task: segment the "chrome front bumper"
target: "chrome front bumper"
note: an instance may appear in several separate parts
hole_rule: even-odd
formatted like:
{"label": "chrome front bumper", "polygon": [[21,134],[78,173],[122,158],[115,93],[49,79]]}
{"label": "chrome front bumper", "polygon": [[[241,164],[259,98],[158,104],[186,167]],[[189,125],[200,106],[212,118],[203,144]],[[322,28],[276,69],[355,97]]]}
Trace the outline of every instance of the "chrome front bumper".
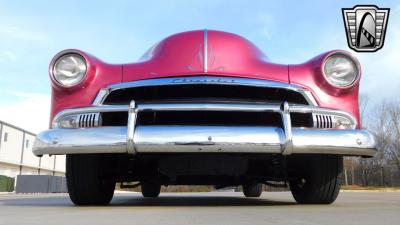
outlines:
{"label": "chrome front bumper", "polygon": [[[308,106],[290,106],[286,102],[281,105],[212,104],[156,104],[136,105],[133,100],[129,107],[123,106],[116,106],[92,107],[65,111],[56,118],[78,112],[119,111],[129,111],[128,124],[122,127],[106,127],[67,129],[58,128],[45,131],[37,135],[33,150],[34,155],[55,154],[108,153],[128,153],[132,154],[145,153],[184,153],[205,152],[238,153],[269,153],[289,155],[294,154],[334,154],[360,156],[374,156],[376,149],[374,137],[367,130],[347,129],[335,129],[291,128],[290,112],[301,112],[328,111],[335,114],[335,111]],[[230,111],[228,110],[279,112],[282,116],[283,128],[277,127],[255,126],[205,126],[177,125],[136,125],[137,114],[141,111],[159,111],[178,110]]]}

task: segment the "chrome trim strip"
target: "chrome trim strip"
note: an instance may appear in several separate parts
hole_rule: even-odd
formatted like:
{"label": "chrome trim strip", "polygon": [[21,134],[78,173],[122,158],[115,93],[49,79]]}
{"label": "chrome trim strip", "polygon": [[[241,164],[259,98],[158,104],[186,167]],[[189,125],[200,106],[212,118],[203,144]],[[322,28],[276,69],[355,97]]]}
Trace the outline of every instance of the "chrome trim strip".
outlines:
{"label": "chrome trim strip", "polygon": [[[137,112],[144,111],[219,111],[235,111],[258,112],[275,112],[279,113],[282,112],[281,108],[279,104],[250,104],[244,103],[245,104],[236,103],[234,104],[226,103],[160,103],[156,104],[150,103],[145,103],[136,105]],[[53,127],[58,123],[59,119],[65,116],[75,114],[102,112],[113,112],[124,111],[128,112],[130,107],[127,105],[103,105],[99,106],[96,106],[72,109],[69,109],[62,111],[56,115],[53,121]],[[289,110],[290,113],[309,113],[324,114],[344,117],[350,120],[355,128],[357,124],[356,119],[349,113],[342,111],[304,105],[290,105]]]}
{"label": "chrome trim strip", "polygon": [[94,104],[97,103],[103,103],[108,95],[110,94],[110,89],[108,88],[102,88],[98,93],[92,104],[93,105],[102,105],[100,104]]}
{"label": "chrome trim strip", "polygon": [[[278,104],[263,104],[233,103],[235,104],[227,103],[156,103],[158,104],[150,103],[145,103],[143,104],[139,104],[136,108],[140,111],[194,111],[233,111],[256,112],[282,112],[281,106]],[[349,119],[356,124],[356,120],[351,114],[344,111],[322,108],[313,106],[303,105],[292,105],[288,104],[288,111],[292,113],[318,113],[332,115],[342,116]]]}
{"label": "chrome trim strip", "polygon": [[311,92],[311,91],[304,89],[300,91],[299,91],[305,98],[310,105],[318,106],[316,105],[318,105],[316,101]]}
{"label": "chrome trim strip", "polygon": [[297,92],[304,96],[307,102],[311,105],[317,106],[317,103],[310,91],[303,87],[302,86],[280,82],[266,80],[243,78],[231,77],[209,76],[189,76],[187,77],[159,78],[127,82],[110,85],[106,88],[101,89],[94,100],[92,105],[102,105],[104,101],[110,93],[116,90],[136,87],[147,86],[153,86],[176,85],[195,85],[208,84],[248,86],[278,88],[290,90]]}
{"label": "chrome trim strip", "polygon": [[[138,125],[134,134],[135,146],[138,153],[152,153],[156,152],[167,153],[206,152],[225,153],[229,152],[252,153],[270,153],[279,154],[286,141],[284,131],[277,127],[251,127],[245,126],[241,127],[209,126],[142,126]],[[33,148],[33,153],[38,156],[46,154],[70,154],[93,153],[127,153],[127,127],[99,127],[101,128],[63,129],[50,129],[39,134],[36,138]],[[376,144],[373,136],[367,130],[337,130],[292,128],[293,146],[292,154],[332,154],[362,156],[374,156],[376,152]]]}
{"label": "chrome trim strip", "polygon": [[232,111],[255,112],[275,112],[279,113],[281,111],[278,104],[263,104],[265,105],[257,104],[244,104],[236,103],[232,104],[228,103],[180,103],[162,104],[158,104],[146,103],[138,105],[138,110],[141,111]]}
{"label": "chrome trim strip", "polygon": [[204,41],[203,45],[204,47],[203,58],[203,67],[204,73],[207,73],[208,71],[208,33],[207,29],[204,29],[204,36],[203,43]]}

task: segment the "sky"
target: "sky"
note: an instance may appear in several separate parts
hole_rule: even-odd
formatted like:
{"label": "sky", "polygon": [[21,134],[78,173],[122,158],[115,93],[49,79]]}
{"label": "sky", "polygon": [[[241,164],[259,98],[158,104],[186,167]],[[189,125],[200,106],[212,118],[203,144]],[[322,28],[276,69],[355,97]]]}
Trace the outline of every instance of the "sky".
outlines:
{"label": "sky", "polygon": [[[235,33],[248,39],[260,48],[273,62],[285,64],[296,64],[304,62],[323,52],[335,49],[343,49],[354,53],[361,63],[363,74],[361,84],[361,93],[369,96],[370,104],[373,105],[385,99],[392,99],[399,96],[400,82],[399,66],[400,62],[400,1],[394,1],[256,1],[210,0],[195,1],[124,1],[120,0],[106,1],[44,1],[40,0],[24,1],[0,0],[0,119],[36,133],[48,128],[50,105],[50,83],[48,75],[48,66],[51,59],[57,52],[69,48],[76,48],[88,52],[109,63],[123,63],[134,62],[153,44],[174,33],[207,28]],[[375,53],[356,53],[348,48],[341,12],[341,8],[349,8],[361,3],[374,4],[391,8],[384,48]]]}

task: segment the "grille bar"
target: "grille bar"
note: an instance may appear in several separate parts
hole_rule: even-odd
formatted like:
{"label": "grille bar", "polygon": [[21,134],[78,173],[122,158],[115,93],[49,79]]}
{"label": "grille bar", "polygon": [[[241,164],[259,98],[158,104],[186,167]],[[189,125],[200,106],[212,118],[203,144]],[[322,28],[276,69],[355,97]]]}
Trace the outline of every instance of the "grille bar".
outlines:
{"label": "grille bar", "polygon": [[87,113],[85,114],[81,114],[77,115],[77,119],[76,119],[78,127],[81,128],[96,127],[101,126],[101,118],[100,113]]}
{"label": "grille bar", "polygon": [[314,122],[314,127],[317,128],[333,128],[333,119],[331,115],[321,114],[315,114],[314,112],[313,116]]}
{"label": "grille bar", "polygon": [[[250,113],[277,113],[281,112],[280,105],[276,104],[254,104],[208,103],[145,103],[136,105],[136,109],[139,114],[152,112],[156,113],[160,112],[164,113],[175,112],[195,111],[202,112],[225,112],[229,113],[233,112]],[[75,116],[75,127],[100,126],[105,125],[114,126],[116,125],[121,126],[126,125],[126,114],[129,110],[129,106],[123,105],[109,105],[107,106],[96,106],[74,109],[70,109],[62,111],[55,116],[53,122],[53,127],[59,127],[61,122],[71,116]],[[355,118],[350,114],[346,112],[337,110],[321,108],[313,106],[297,105],[291,105],[289,111],[293,116],[293,122],[292,126],[306,127],[344,129],[354,129],[357,125]],[[110,119],[116,119],[121,119],[118,124],[110,124]],[[108,113],[115,113],[118,112],[118,115],[111,114],[107,116]],[[303,125],[308,118],[308,125]],[[94,114],[90,118],[89,114]],[[85,122],[90,121],[90,123]],[[104,116],[104,124],[103,123]]]}

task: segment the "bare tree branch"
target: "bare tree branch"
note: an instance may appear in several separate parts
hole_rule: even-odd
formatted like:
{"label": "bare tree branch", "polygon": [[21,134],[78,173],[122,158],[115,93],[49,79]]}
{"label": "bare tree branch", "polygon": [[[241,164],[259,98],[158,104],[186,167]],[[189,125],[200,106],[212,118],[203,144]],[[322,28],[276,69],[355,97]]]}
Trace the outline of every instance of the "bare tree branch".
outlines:
{"label": "bare tree branch", "polygon": [[360,126],[363,127],[365,123],[364,122],[366,119],[366,111],[368,104],[369,100],[369,96],[365,94],[361,94],[363,95],[359,95],[359,107],[361,122]]}

